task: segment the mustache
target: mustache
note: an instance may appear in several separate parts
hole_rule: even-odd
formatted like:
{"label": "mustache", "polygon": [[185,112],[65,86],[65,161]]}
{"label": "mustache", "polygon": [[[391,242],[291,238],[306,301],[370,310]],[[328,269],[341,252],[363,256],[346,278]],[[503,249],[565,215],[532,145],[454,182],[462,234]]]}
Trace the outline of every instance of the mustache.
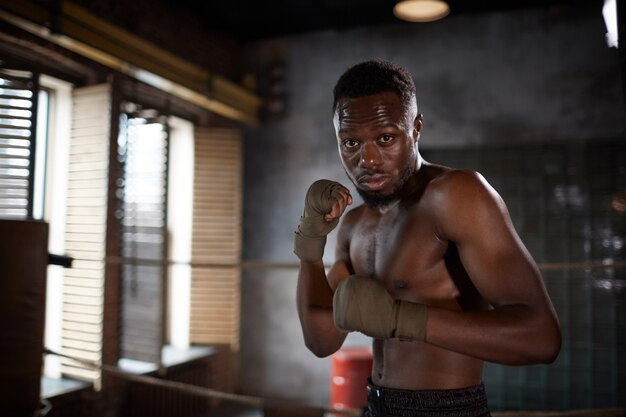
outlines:
{"label": "mustache", "polygon": [[390,174],[380,170],[375,169],[377,170],[371,170],[363,171],[355,175],[355,179],[358,183],[364,180],[367,180],[373,177],[382,176],[386,176]]}

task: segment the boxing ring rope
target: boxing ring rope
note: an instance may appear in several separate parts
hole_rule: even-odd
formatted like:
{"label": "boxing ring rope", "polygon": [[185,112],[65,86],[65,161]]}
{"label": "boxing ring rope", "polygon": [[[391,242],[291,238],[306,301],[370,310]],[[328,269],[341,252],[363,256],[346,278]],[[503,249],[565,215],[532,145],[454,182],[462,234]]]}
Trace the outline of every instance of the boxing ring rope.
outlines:
{"label": "boxing ring rope", "polygon": [[[198,268],[235,267],[239,267],[250,270],[275,269],[298,269],[300,265],[295,262],[275,262],[249,261],[245,260],[239,263],[209,263],[187,262],[165,261],[145,259],[135,259],[119,257],[107,257],[105,262],[113,264],[128,264],[170,266],[171,265],[185,265]],[[565,270],[588,269],[626,269],[626,261],[618,262],[549,262],[537,263],[539,270]],[[330,265],[325,265],[325,267],[330,267]]]}
{"label": "boxing ring rope", "polygon": [[98,369],[113,376],[127,381],[140,383],[175,390],[183,393],[211,399],[215,399],[235,402],[256,407],[262,409],[268,406],[302,407],[314,411],[318,410],[320,414],[326,413],[337,414],[356,417],[362,416],[362,410],[348,409],[339,409],[297,404],[293,402],[274,400],[264,398],[225,392],[212,389],[174,381],[166,380],[160,378],[126,372],[115,366],[104,364],[100,364],[93,361],[80,359],[45,348],[43,353],[62,357],[71,360],[94,369]]}

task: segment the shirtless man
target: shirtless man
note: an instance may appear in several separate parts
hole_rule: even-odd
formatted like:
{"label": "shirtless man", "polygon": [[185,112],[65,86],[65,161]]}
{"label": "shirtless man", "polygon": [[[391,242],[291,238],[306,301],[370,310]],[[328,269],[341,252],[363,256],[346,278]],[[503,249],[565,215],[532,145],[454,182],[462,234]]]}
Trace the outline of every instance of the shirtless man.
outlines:
{"label": "shirtless man", "polygon": [[[342,165],[365,203],[342,215],[352,200],[349,190],[336,182],[321,180],[314,183],[307,192],[304,214],[295,235],[294,252],[301,259],[297,292],[298,311],[307,348],[321,358],[339,350],[349,331],[358,331],[373,337],[373,368],[368,390],[368,416],[489,416],[482,379],[483,361],[512,365],[550,363],[557,357],[561,342],[558,320],[535,263],[515,231],[503,200],[479,173],[429,163],[417,152],[423,115],[418,114],[413,79],[406,69],[384,61],[367,61],[351,68],[342,75],[334,89],[334,123]],[[337,236],[336,260],[327,274],[322,259],[326,236],[342,217]]]}

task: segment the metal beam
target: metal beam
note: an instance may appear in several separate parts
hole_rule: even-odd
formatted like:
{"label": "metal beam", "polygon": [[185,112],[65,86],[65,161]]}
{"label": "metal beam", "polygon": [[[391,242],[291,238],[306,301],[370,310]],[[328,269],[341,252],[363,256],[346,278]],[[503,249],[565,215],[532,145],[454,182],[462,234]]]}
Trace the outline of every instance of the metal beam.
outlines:
{"label": "metal beam", "polygon": [[46,26],[55,17],[51,11],[30,0],[0,0],[0,18],[22,29],[133,78],[227,118],[253,125],[258,123],[258,111],[261,105],[261,99],[251,92],[232,82],[218,75],[213,74],[110,23],[67,1],[63,1],[61,16],[57,16],[58,26],[63,33],[54,33]]}

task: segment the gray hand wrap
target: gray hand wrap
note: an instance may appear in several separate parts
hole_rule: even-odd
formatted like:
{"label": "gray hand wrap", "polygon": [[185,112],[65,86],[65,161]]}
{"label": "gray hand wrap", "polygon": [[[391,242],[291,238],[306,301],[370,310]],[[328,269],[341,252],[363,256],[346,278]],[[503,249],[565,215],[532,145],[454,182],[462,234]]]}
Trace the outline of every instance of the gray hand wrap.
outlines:
{"label": "gray hand wrap", "polygon": [[350,331],[358,331],[374,338],[381,339],[398,338],[402,340],[415,340],[424,341],[426,336],[427,306],[402,300],[394,300],[378,280],[358,275],[353,275],[339,283],[333,298],[333,311],[335,324],[337,328]]}
{"label": "gray hand wrap", "polygon": [[326,242],[326,236],[337,226],[339,219],[326,221],[324,216],[330,212],[333,204],[341,198],[341,190],[345,189],[342,185],[336,182],[328,180],[318,180],[312,184],[306,194],[304,214],[300,219],[300,223],[294,237],[294,252],[301,260],[308,261],[316,261],[322,259]]}

